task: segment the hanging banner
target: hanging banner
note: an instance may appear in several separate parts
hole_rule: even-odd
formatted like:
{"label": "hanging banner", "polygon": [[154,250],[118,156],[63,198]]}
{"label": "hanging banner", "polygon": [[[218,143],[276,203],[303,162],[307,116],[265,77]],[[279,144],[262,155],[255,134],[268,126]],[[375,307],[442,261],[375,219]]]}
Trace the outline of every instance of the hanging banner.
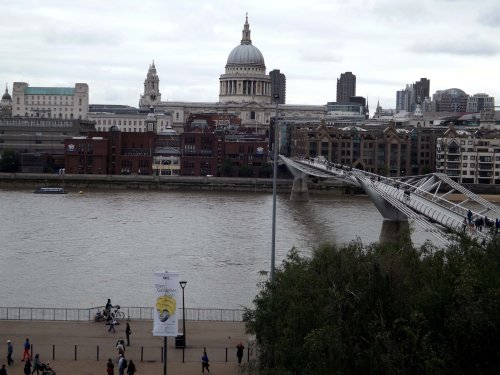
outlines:
{"label": "hanging banner", "polygon": [[179,281],[180,277],[178,272],[155,272],[154,277],[155,297],[154,314],[154,319],[153,336],[178,336],[177,302],[180,286]]}

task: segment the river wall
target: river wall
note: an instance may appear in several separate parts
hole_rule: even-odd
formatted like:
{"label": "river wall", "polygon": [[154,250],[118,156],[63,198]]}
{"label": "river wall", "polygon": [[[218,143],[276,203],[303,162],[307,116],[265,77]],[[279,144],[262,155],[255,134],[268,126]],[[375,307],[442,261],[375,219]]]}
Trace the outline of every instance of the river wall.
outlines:
{"label": "river wall", "polygon": [[[208,177],[165,176],[135,175],[91,175],[69,174],[42,174],[20,173],[0,173],[0,188],[9,189],[35,189],[39,187],[63,187],[67,190],[82,191],[91,189],[106,190],[153,190],[157,191],[182,190],[233,191],[256,192],[263,192],[268,193],[273,191],[273,180],[260,178]],[[363,193],[361,190],[339,183],[317,184],[310,182],[310,189],[316,193],[348,194]],[[293,179],[277,179],[277,193],[291,193]]]}

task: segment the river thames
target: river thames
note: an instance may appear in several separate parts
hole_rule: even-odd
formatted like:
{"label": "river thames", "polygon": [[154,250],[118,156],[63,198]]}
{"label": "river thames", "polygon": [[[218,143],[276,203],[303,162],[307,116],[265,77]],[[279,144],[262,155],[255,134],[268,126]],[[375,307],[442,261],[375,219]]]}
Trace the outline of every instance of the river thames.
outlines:
{"label": "river thames", "polygon": [[[153,275],[155,271],[179,271],[187,283],[185,291],[186,307],[211,308],[239,308],[250,305],[258,290],[257,284],[266,278],[259,271],[270,271],[272,212],[272,194],[259,193],[206,192],[87,191],[82,194],[73,192],[63,195],[42,195],[27,191],[0,190],[0,239],[2,300],[0,306],[45,307],[89,307],[103,305],[108,297],[115,304],[126,306],[151,306],[154,300]],[[365,244],[379,241],[383,218],[366,196],[312,195],[309,202],[290,202],[288,193],[277,197],[276,254],[277,268],[290,249],[295,246],[306,256],[318,244],[326,242],[341,244],[358,238]],[[415,244],[421,244],[429,237],[416,227],[411,237]]]}

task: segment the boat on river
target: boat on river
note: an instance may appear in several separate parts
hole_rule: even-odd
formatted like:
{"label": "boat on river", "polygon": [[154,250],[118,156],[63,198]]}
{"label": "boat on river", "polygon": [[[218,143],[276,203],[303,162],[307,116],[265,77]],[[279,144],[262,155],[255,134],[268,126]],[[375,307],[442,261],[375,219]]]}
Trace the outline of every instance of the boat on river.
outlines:
{"label": "boat on river", "polygon": [[34,193],[39,194],[66,194],[66,192],[64,188],[60,187],[38,187],[35,191]]}

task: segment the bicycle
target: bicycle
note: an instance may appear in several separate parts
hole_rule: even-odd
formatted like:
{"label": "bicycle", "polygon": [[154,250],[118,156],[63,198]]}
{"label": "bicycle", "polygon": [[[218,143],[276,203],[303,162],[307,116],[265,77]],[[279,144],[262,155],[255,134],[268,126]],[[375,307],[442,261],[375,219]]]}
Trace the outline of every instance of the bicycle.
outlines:
{"label": "bicycle", "polygon": [[125,314],[121,311],[120,310],[120,306],[118,305],[116,305],[112,308],[115,309],[111,312],[111,316],[115,318],[116,320],[123,319],[125,318]]}

